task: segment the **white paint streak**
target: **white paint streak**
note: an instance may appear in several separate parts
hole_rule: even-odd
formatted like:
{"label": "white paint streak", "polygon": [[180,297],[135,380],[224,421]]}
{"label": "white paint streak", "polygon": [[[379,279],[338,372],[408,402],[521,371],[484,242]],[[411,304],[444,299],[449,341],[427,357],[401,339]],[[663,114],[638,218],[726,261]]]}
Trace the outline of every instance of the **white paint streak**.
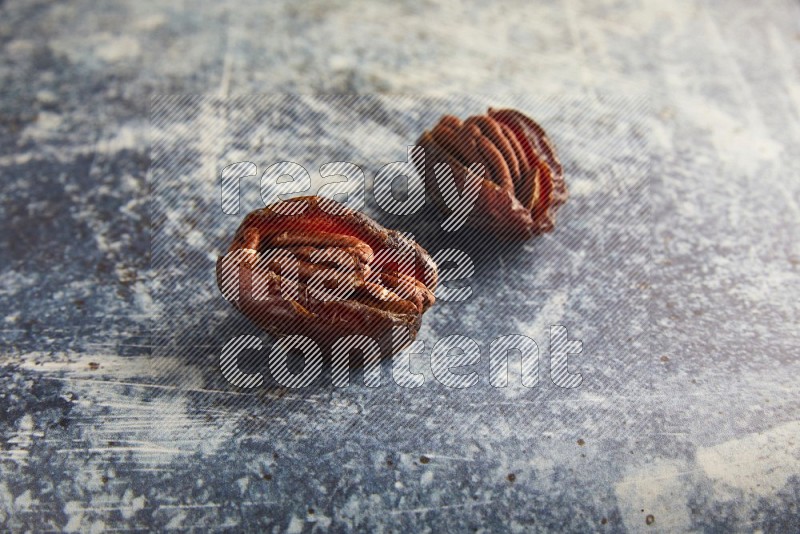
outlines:
{"label": "white paint streak", "polygon": [[763,432],[752,434],[714,446],[699,449],[697,453],[697,463],[714,483],[714,493],[716,498],[723,501],[729,501],[735,499],[742,504],[754,509],[758,506],[758,499],[773,496],[788,483],[788,478],[800,472],[800,420],[784,424]]}
{"label": "white paint streak", "polygon": [[[621,515],[626,528],[631,532],[688,532],[691,524],[687,500],[687,485],[685,481],[685,470],[678,461],[659,459],[627,476],[614,487]],[[647,525],[647,515],[652,515],[655,521],[652,525]]]}

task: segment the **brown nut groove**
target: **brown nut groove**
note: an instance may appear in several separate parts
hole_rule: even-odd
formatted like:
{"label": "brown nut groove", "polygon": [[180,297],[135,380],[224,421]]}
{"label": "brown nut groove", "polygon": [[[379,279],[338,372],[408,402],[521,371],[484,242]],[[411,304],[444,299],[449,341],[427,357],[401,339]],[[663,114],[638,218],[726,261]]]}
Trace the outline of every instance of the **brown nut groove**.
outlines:
{"label": "brown nut groove", "polygon": [[434,170],[437,163],[450,164],[458,188],[463,188],[468,166],[477,163],[484,164],[485,174],[479,190],[475,207],[469,221],[472,226],[488,230],[499,238],[516,240],[529,238],[533,235],[553,230],[558,207],[566,201],[568,194],[561,165],[551,142],[540,125],[515,109],[489,109],[487,114],[462,120],[447,114],[430,130],[423,133],[416,144],[425,148],[425,173],[426,187],[437,204],[446,209]]}
{"label": "brown nut groove", "polygon": [[[419,329],[423,313],[434,303],[434,291],[438,277],[436,266],[427,252],[416,243],[396,231],[385,228],[367,216],[326,198],[310,196],[287,200],[248,214],[240,225],[226,254],[217,260],[217,285],[238,310],[260,327],[276,335],[302,334],[320,343],[328,343],[346,335],[361,334],[380,340],[395,327],[403,327],[413,340]],[[301,207],[300,203],[306,204],[301,214],[285,215]]]}

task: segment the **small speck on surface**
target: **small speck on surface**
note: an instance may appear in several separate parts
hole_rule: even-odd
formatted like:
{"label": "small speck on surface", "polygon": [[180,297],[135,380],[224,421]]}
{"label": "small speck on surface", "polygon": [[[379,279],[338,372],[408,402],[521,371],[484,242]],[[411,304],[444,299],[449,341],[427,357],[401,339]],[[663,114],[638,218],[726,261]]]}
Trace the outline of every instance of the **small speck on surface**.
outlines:
{"label": "small speck on surface", "polygon": [[420,463],[424,464],[428,464],[430,462],[430,458],[424,455],[421,455],[419,459]]}
{"label": "small speck on surface", "polygon": [[652,525],[655,521],[654,515],[650,514],[648,515],[647,515],[645,519],[645,523],[648,525]]}
{"label": "small speck on surface", "polygon": [[580,446],[584,446],[585,445],[585,441],[581,438],[577,440],[577,444]]}
{"label": "small speck on surface", "polygon": [[516,475],[513,473],[509,473],[507,476],[507,480],[512,483],[514,483],[516,480]]}

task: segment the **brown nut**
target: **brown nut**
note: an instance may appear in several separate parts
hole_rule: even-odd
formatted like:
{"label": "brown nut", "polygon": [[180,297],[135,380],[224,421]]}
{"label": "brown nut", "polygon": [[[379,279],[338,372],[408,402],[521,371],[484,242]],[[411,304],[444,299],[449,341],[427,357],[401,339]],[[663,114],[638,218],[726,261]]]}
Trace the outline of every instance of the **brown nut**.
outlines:
{"label": "brown nut", "polygon": [[488,230],[498,237],[505,239],[526,239],[535,234],[551,231],[554,227],[557,208],[566,201],[568,194],[563,177],[563,170],[553,146],[541,126],[515,109],[489,109],[486,115],[470,117],[463,121],[452,115],[446,115],[430,130],[424,132],[416,144],[425,148],[425,175],[426,187],[437,204],[447,210],[435,171],[436,163],[450,164],[457,187],[463,189],[468,169],[472,164],[483,164],[485,169],[484,177],[480,184],[475,206],[468,221],[471,226]]}
{"label": "brown nut", "polygon": [[284,201],[250,213],[240,225],[226,254],[217,260],[217,283],[223,293],[239,311],[260,327],[276,335],[302,334],[324,345],[346,335],[363,334],[379,341],[395,327],[402,327],[408,334],[404,339],[413,340],[419,329],[423,313],[435,302],[433,292],[437,283],[437,268],[427,252],[413,241],[393,230],[386,229],[367,216],[326,198],[311,196]]}

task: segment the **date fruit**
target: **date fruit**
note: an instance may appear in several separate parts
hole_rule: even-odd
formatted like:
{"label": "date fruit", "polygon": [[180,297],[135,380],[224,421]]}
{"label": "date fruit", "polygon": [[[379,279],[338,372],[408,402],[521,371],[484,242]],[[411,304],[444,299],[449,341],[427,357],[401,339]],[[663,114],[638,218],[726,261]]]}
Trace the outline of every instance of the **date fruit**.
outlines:
{"label": "date fruit", "polygon": [[468,168],[477,162],[484,165],[485,173],[479,187],[476,202],[468,222],[471,226],[489,231],[498,238],[516,240],[529,238],[535,234],[551,231],[554,227],[556,211],[567,199],[568,193],[563,177],[563,170],[553,146],[541,126],[515,109],[489,109],[486,115],[474,116],[462,120],[452,115],[444,115],[432,129],[424,132],[416,144],[425,148],[425,173],[426,187],[438,205],[447,210],[435,171],[435,165],[439,163],[449,164],[457,187],[463,189]]}
{"label": "date fruit", "polygon": [[412,340],[418,332],[423,314],[435,301],[433,293],[437,283],[437,268],[427,252],[413,241],[396,231],[385,228],[364,214],[350,209],[328,198],[309,196],[283,201],[248,214],[240,225],[226,254],[217,260],[217,283],[223,294],[236,308],[258,326],[275,335],[301,334],[324,344],[344,336],[358,334],[369,336],[379,342],[394,327],[403,327],[408,333],[407,339]]}

